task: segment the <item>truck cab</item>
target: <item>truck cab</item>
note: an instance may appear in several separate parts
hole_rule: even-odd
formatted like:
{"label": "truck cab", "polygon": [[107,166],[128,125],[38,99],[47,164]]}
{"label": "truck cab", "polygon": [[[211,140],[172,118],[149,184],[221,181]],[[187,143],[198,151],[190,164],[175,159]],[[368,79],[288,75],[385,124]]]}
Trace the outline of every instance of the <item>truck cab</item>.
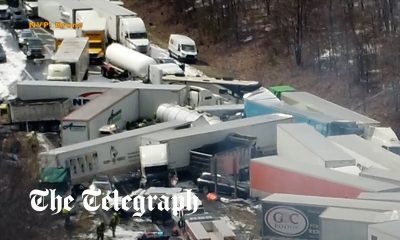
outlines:
{"label": "truck cab", "polygon": [[140,146],[140,158],[141,170],[143,181],[144,186],[155,186],[159,187],[164,186],[168,186],[168,175],[167,144],[158,144],[156,145]]}
{"label": "truck cab", "polygon": [[190,86],[189,99],[189,105],[194,108],[200,106],[219,105],[223,104],[223,99],[222,97],[212,93],[210,90],[200,87],[194,86]]}
{"label": "truck cab", "polygon": [[120,40],[123,45],[129,48],[137,51],[144,54],[149,54],[149,42],[145,25],[142,19],[138,17],[132,17],[130,18],[122,18],[120,21]]}
{"label": "truck cab", "polygon": [[197,60],[198,51],[194,40],[186,36],[177,34],[171,34],[170,37],[169,42],[168,49],[170,56],[175,58],[179,60],[179,61],[183,61],[195,63]]}

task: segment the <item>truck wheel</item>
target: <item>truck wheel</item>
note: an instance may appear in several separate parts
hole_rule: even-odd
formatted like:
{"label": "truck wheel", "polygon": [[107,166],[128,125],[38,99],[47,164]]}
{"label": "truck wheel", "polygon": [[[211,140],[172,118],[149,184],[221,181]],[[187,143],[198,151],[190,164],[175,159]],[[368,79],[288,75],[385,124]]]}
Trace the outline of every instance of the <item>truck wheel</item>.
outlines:
{"label": "truck wheel", "polygon": [[41,123],[38,127],[38,131],[42,133],[44,133],[46,131],[46,127],[42,124]]}

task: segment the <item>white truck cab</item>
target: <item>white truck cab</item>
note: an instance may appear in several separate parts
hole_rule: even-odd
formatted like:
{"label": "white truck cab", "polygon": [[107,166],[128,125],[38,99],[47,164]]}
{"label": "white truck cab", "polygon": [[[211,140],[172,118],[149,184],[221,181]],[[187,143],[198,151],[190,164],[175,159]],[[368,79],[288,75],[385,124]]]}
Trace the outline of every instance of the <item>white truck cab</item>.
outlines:
{"label": "white truck cab", "polygon": [[149,42],[145,25],[142,19],[138,17],[132,17],[128,18],[124,18],[120,20],[120,40],[123,45],[129,48],[137,51],[144,54],[148,54],[149,50]]}
{"label": "white truck cab", "polygon": [[175,58],[181,61],[191,62],[195,63],[197,60],[198,51],[194,40],[186,36],[178,34],[171,34],[169,40],[168,49],[170,56]]}

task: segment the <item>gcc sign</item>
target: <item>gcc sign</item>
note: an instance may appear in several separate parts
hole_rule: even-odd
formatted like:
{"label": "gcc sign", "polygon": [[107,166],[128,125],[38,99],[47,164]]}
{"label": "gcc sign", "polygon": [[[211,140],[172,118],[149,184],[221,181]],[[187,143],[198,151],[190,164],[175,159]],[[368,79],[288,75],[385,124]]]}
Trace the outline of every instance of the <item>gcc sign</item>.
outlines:
{"label": "gcc sign", "polygon": [[309,226],[309,222],[306,216],[300,211],[296,209],[290,207],[278,206],[279,207],[274,207],[268,210],[264,216],[264,220],[269,229],[274,232],[282,236],[289,237],[296,237],[301,235],[305,233]]}

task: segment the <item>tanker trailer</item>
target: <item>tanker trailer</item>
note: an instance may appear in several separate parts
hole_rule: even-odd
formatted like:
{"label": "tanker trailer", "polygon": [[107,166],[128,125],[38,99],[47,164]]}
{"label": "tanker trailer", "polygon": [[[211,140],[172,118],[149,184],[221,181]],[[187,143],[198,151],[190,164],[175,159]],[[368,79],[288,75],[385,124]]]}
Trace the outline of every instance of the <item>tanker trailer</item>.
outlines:
{"label": "tanker trailer", "polygon": [[157,63],[153,58],[126,47],[122,45],[117,43],[113,43],[107,47],[106,52],[106,60],[101,67],[101,72],[104,77],[109,78],[116,78],[120,79],[137,78],[143,80],[148,80],[149,66]]}

